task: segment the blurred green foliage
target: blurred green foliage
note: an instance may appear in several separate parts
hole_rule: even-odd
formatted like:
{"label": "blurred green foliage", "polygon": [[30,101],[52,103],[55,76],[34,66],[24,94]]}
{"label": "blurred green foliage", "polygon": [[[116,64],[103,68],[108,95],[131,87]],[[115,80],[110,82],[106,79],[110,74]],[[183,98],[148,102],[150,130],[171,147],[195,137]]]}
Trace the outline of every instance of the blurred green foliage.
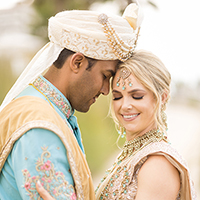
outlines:
{"label": "blurred green foliage", "polygon": [[[95,0],[51,0],[52,1],[46,0],[35,0],[33,4],[33,6],[35,9],[39,17],[38,19],[34,21],[35,22],[31,25],[32,33],[35,35],[40,36],[46,40],[47,42],[48,40],[47,29],[48,23],[48,19],[52,16],[53,16],[59,12],[66,10],[71,10],[75,9],[82,10],[88,9],[91,4],[97,1]],[[98,0],[98,2],[104,2],[108,0],[106,0]]]}
{"label": "blurred green foliage", "polygon": [[0,105],[3,100],[6,94],[14,83],[17,77],[15,76],[11,67],[10,61],[9,58],[8,58],[1,56],[0,59]]}

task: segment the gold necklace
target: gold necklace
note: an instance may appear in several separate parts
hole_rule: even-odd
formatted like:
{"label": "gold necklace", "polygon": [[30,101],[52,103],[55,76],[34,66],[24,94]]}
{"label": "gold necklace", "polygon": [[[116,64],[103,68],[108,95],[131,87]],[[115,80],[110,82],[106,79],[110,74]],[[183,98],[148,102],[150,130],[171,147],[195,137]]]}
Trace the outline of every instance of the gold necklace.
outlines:
{"label": "gold necklace", "polygon": [[139,151],[144,147],[149,144],[153,142],[158,142],[162,140],[168,142],[167,138],[164,134],[159,131],[159,129],[153,129],[143,135],[138,137],[133,140],[130,141],[126,141],[122,149],[122,151],[120,155],[118,157],[118,162],[124,160],[127,156],[130,157],[134,152],[134,154]]}
{"label": "gold necklace", "polygon": [[[114,170],[118,173],[121,173],[119,172],[124,171],[125,175],[126,176],[124,176],[127,182],[127,183],[131,180],[128,180],[127,170],[126,166],[121,166],[120,163],[130,157],[133,156],[142,149],[149,144],[155,142],[159,142],[163,140],[163,141],[168,142],[167,136],[166,136],[157,129],[154,129],[150,131],[141,136],[138,137],[131,141],[126,141],[122,149],[122,150],[121,154],[117,157],[117,159],[111,168],[106,171],[105,175],[101,180],[95,191],[96,192],[104,181]],[[109,196],[106,196],[109,194],[108,189],[109,189],[109,185],[113,185],[113,182],[116,176],[117,178],[118,176],[117,174],[113,174],[112,176],[106,185],[103,191],[102,192],[100,200],[101,199],[105,199]],[[124,191],[126,191],[126,189],[127,185],[125,183],[124,185]]]}

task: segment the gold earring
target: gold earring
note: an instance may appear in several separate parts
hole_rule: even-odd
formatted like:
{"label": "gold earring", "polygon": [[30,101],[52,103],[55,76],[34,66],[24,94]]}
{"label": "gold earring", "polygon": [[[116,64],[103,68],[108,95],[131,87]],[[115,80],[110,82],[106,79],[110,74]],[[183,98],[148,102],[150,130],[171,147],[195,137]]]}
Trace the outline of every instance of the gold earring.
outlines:
{"label": "gold earring", "polygon": [[161,109],[161,117],[164,124],[166,128],[166,132],[168,129],[167,120],[167,116],[165,112],[164,113],[165,105],[167,104],[163,103],[165,104],[162,104]]}
{"label": "gold earring", "polygon": [[117,130],[119,135],[120,135],[121,138],[124,138],[126,134],[125,128],[120,126],[119,125],[119,129]]}

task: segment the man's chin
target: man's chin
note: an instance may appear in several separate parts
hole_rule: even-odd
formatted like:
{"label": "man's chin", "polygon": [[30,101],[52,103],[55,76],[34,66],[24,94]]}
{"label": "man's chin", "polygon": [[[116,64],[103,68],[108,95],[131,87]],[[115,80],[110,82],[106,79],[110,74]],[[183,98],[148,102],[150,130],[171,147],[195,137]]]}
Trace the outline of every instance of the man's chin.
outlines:
{"label": "man's chin", "polygon": [[90,107],[92,104],[91,105],[83,107],[76,109],[76,111],[80,112],[85,113],[89,111]]}

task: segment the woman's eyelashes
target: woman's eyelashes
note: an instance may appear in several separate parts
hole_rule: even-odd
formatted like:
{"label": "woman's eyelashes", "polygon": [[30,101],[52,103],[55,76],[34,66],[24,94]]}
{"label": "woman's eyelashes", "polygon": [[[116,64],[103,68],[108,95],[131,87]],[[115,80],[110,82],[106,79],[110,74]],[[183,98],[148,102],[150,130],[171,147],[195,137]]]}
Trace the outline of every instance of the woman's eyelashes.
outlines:
{"label": "woman's eyelashes", "polygon": [[113,100],[118,100],[122,98],[123,97],[113,97]]}
{"label": "woman's eyelashes", "polygon": [[144,95],[143,96],[139,96],[139,97],[132,96],[134,100],[135,99],[138,100],[143,99]]}
{"label": "woman's eyelashes", "polygon": [[[144,95],[142,96],[132,96],[133,99],[138,100],[143,99]],[[122,98],[122,96],[118,97],[113,97],[114,102],[115,101],[118,100]]]}

